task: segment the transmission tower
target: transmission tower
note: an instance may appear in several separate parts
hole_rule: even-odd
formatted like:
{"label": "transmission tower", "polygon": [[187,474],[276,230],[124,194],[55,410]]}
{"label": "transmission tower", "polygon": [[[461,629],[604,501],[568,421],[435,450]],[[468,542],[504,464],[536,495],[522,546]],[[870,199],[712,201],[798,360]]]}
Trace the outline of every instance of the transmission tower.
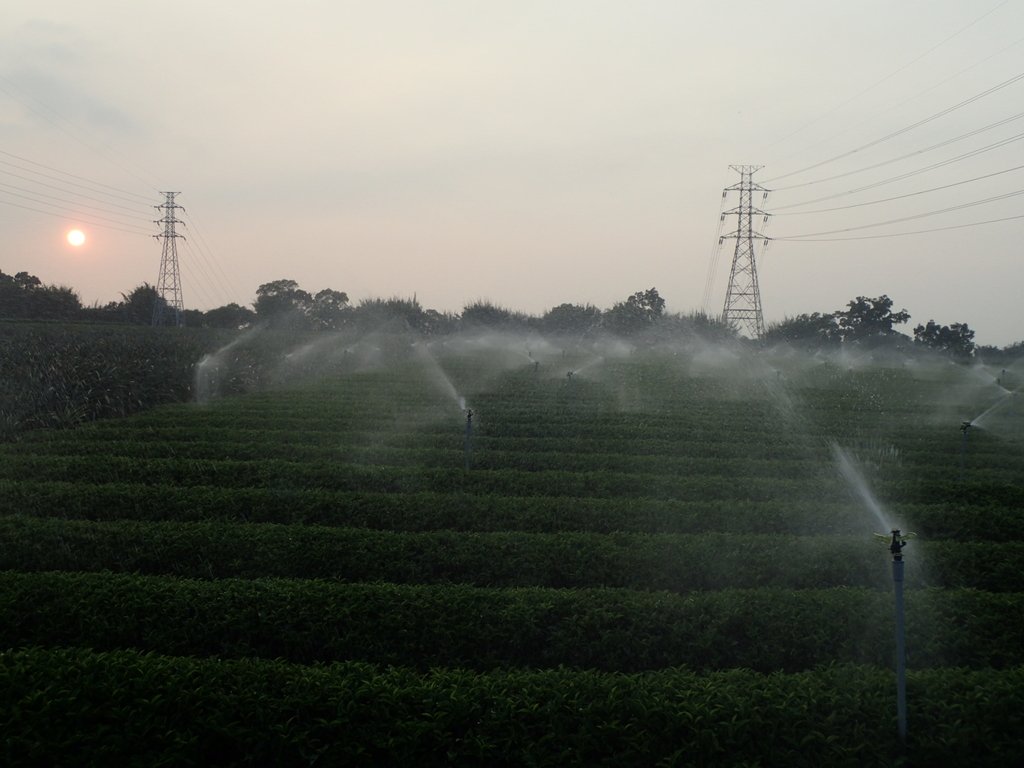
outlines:
{"label": "transmission tower", "polygon": [[731,165],[731,169],[741,174],[741,181],[737,184],[724,189],[723,199],[731,192],[739,192],[738,207],[723,212],[723,216],[737,215],[737,230],[720,237],[719,244],[728,239],[736,240],[723,312],[723,322],[745,328],[753,338],[762,338],[765,332],[757,273],[754,243],[757,239],[767,244],[768,238],[753,229],[753,216],[763,216],[763,222],[767,222],[769,214],[755,207],[752,200],[755,192],[763,193],[763,199],[767,198],[769,190],[753,182],[752,175],[764,166],[742,165]]}
{"label": "transmission tower", "polygon": [[185,210],[175,203],[175,197],[179,192],[161,192],[165,197],[164,203],[154,207],[161,212],[161,218],[154,222],[163,226],[162,233],[153,236],[163,241],[159,274],[156,286],[157,298],[155,302],[152,320],[152,326],[171,325],[180,327],[184,325],[184,309],[176,244],[176,240],[184,237],[176,232],[176,225],[183,224],[175,215],[177,210]]}

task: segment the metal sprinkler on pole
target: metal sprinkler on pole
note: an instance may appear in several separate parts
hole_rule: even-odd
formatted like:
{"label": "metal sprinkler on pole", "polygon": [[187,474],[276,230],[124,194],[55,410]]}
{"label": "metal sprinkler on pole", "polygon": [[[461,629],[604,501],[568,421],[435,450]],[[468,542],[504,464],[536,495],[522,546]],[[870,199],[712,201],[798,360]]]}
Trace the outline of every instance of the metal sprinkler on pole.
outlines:
{"label": "metal sprinkler on pole", "polygon": [[464,444],[465,468],[468,471],[471,467],[472,441],[472,423],[473,413],[472,409],[466,409],[466,422]]}
{"label": "metal sprinkler on pole", "polygon": [[971,421],[966,420],[961,422],[960,431],[961,429],[962,435],[960,450],[960,480],[963,481],[966,462],[966,454],[968,434],[973,425]]}
{"label": "metal sprinkler on pole", "polygon": [[896,674],[897,680],[897,720],[898,732],[901,744],[905,744],[907,732],[906,711],[906,678],[903,586],[904,582],[904,565],[902,551],[907,542],[899,529],[892,529],[891,534],[890,550],[893,559],[892,567],[895,601]]}

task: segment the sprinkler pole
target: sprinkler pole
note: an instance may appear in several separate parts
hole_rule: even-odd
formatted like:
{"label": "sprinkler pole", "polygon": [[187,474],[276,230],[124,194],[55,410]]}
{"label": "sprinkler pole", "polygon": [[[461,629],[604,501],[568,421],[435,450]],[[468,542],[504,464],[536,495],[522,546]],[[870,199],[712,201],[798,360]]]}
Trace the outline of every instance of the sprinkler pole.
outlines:
{"label": "sprinkler pole", "polygon": [[471,467],[472,441],[472,424],[473,412],[470,408],[466,410],[466,423],[464,443],[465,469],[468,471]]}
{"label": "sprinkler pole", "polygon": [[966,454],[968,435],[969,431],[972,426],[972,421],[962,421],[960,428],[962,432],[962,435],[960,451],[960,480],[963,481],[966,462]]}
{"label": "sprinkler pole", "polygon": [[906,711],[906,687],[904,609],[903,593],[904,575],[904,564],[901,551],[907,542],[903,538],[899,529],[893,529],[890,548],[893,558],[892,567],[895,601],[896,674],[897,680],[897,718],[898,732],[901,744],[905,744],[907,732]]}

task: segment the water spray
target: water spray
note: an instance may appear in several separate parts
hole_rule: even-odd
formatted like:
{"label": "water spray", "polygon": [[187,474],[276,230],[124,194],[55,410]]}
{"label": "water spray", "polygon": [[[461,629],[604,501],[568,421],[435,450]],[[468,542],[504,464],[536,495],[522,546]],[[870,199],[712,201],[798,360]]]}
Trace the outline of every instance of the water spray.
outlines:
{"label": "water spray", "polygon": [[465,469],[468,471],[471,467],[472,445],[472,425],[473,413],[472,409],[466,409],[466,422],[464,444],[464,451]]}

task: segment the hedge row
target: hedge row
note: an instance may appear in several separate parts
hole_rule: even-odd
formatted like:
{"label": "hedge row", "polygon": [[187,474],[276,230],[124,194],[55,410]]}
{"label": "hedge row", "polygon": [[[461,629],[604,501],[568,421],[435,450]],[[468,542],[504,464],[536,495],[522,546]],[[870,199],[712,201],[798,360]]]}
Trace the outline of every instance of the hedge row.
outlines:
{"label": "hedge row", "polygon": [[[0,460],[17,455],[59,459],[63,457],[130,457],[136,460],[171,459],[182,461],[259,461],[275,459],[336,467],[338,463],[379,466],[440,468],[458,466],[463,462],[464,433],[453,429],[446,445],[424,448],[350,444],[337,441],[330,445],[306,446],[260,440],[256,442],[200,441],[118,441],[82,443],[74,440],[29,443],[0,449]],[[474,440],[473,467],[478,470],[557,471],[582,472],[608,471],[652,475],[713,475],[722,471],[722,460],[715,458],[694,456],[686,457],[596,453],[580,454],[571,449],[571,444],[561,445],[562,450],[542,452],[507,451]],[[730,475],[745,477],[781,477],[795,479],[819,476],[830,471],[830,467],[804,458],[791,460],[755,458],[732,462],[729,467]]]}
{"label": "hedge row", "polygon": [[[234,488],[261,487],[307,487],[354,491],[361,490],[404,492],[424,490],[442,492],[465,490],[516,496],[556,495],[577,497],[592,496],[619,496],[690,499],[721,498],[788,498],[811,494],[820,498],[823,489],[790,479],[769,477],[749,477],[741,484],[726,480],[724,476],[691,475],[676,476],[615,472],[573,472],[554,470],[527,472],[506,469],[465,472],[460,461],[450,468],[382,467],[334,463],[311,464],[275,459],[247,461],[180,458],[174,459],[140,459],[114,456],[58,457],[15,455],[0,464],[0,478],[100,482],[107,481],[161,483],[180,485],[217,485]],[[839,478],[831,478],[827,485],[834,491],[841,487]]]}
{"label": "hedge row", "polygon": [[[693,533],[697,532],[845,534],[865,536],[875,525],[858,503],[792,499],[749,501],[617,499],[554,497],[514,497],[489,494],[417,492],[401,494],[294,488],[230,488],[138,483],[83,483],[0,480],[0,514],[108,520],[230,521],[292,523],[402,531],[458,530],[469,531]],[[969,499],[959,503],[935,505],[903,504],[888,507],[893,520],[905,530],[912,530],[927,539],[1024,541],[1024,518],[1017,511]]]}
{"label": "hedge row", "polygon": [[[286,577],[421,584],[453,582],[492,587],[535,586],[558,588],[604,587],[678,591],[752,587],[823,588],[842,586],[888,588],[890,580],[888,549],[869,536],[851,537],[730,534],[633,534],[476,532],[395,532],[315,526],[120,521],[108,523],[18,517],[0,518],[0,570],[33,571],[103,571],[206,578]],[[1024,592],[1024,542],[933,542],[917,539],[907,558],[906,585],[981,589],[1004,592]]]}
{"label": "hedge row", "polygon": [[909,735],[905,750],[895,734],[892,674],[872,667],[830,666],[796,674],[761,674],[739,669],[700,675],[682,668],[632,675],[566,670],[475,673],[455,670],[415,671],[356,663],[309,667],[274,661],[201,660],[132,653],[33,649],[0,653],[0,731],[0,761],[7,765],[82,765],[252,765],[297,766],[385,765],[590,766],[720,765],[837,766],[1008,766],[1024,761],[1020,714],[1024,709],[1024,669],[911,671],[908,676]]}
{"label": "hedge row", "polygon": [[[685,594],[604,589],[490,589],[453,585],[341,584],[327,581],[268,579],[207,581],[136,575],[9,572],[0,577],[0,647],[80,645],[100,650],[131,648],[175,655],[281,658],[299,662],[354,660],[428,668],[438,666],[474,668],[567,666],[629,672],[681,665],[714,669],[742,667],[763,671],[797,671],[833,661],[888,665],[892,658],[892,595],[867,589],[787,590],[766,588]],[[921,590],[907,597],[908,662],[915,668],[944,666],[1007,667],[1024,663],[1024,594],[961,590]]]}
{"label": "hedge row", "polygon": [[[190,409],[184,424],[180,410],[158,424],[139,418],[102,422],[75,431],[71,437],[67,433],[35,432],[24,436],[20,449],[41,450],[37,445],[64,444],[76,450],[94,452],[104,450],[94,444],[126,442],[187,444],[194,443],[257,444],[268,446],[301,446],[312,450],[320,447],[373,445],[383,447],[415,449],[446,448],[459,433],[460,419],[432,420],[411,424],[388,419],[365,425],[324,426],[322,419],[311,421],[302,430],[278,428],[270,417],[262,419],[259,428],[242,427],[232,418],[223,426],[203,424]],[[475,429],[474,442],[484,449],[523,453],[553,453],[571,448],[577,454],[719,458],[724,460],[763,457],[765,443],[757,435],[753,440],[746,431],[726,432],[721,424],[682,430],[671,438],[623,437],[615,430],[600,438],[547,434],[538,437],[490,436],[485,428]],[[850,441],[849,447],[857,454],[864,447],[870,460],[871,449],[891,445],[899,449],[901,465],[931,465],[940,457],[942,463],[959,463],[961,433],[945,430],[929,432],[917,423],[912,433]],[[969,443],[969,458],[983,466],[1019,468],[1022,460],[1000,441],[985,438],[981,431]],[[785,442],[771,442],[771,457],[783,460],[806,460],[809,446],[821,446],[834,436],[819,430]],[[246,397],[242,402],[250,410],[264,407]]]}
{"label": "hedge row", "polygon": [[[251,461],[180,459],[140,459],[108,456],[56,457],[16,455],[0,464],[0,479],[60,480],[89,483],[114,482],[185,485],[214,485],[233,488],[317,488],[348,491],[385,491],[395,493],[426,491],[443,493],[464,492],[524,497],[541,496],[653,498],[686,501],[727,500],[840,500],[853,494],[838,476],[795,479],[782,477],[734,477],[724,465],[716,475],[663,475],[604,471],[578,472],[551,470],[529,472],[506,469],[464,471],[461,462],[450,468],[384,467],[345,464],[311,464],[275,459]],[[943,477],[925,478],[915,476],[899,482],[879,482],[875,488],[878,498],[904,502],[956,502],[996,504],[1010,508],[1024,508],[1024,485],[1005,479],[988,479],[969,473],[963,481],[946,473]]]}
{"label": "hedge row", "polygon": [[[463,422],[450,419],[445,430],[428,432],[420,430],[393,431],[390,424],[378,425],[380,430],[304,431],[187,427],[181,426],[148,430],[129,428],[130,421],[117,422],[126,428],[82,429],[72,432],[32,432],[17,444],[0,444],[0,458],[17,454],[48,455],[130,455],[151,458],[183,456],[194,458],[288,458],[308,460],[336,460],[339,454],[355,457],[380,454],[377,463],[400,464],[422,461],[436,463],[435,455],[462,446]],[[524,467],[574,466],[583,469],[611,468],[644,471],[690,469],[692,462],[729,461],[743,473],[764,474],[771,467],[787,468],[794,464],[805,473],[831,470],[832,461],[826,436],[809,436],[801,443],[785,447],[773,446],[770,456],[746,439],[731,441],[693,437],[672,441],[610,437],[605,440],[579,440],[556,436],[545,438],[493,438],[480,429],[474,429],[474,445],[497,466]],[[960,465],[960,433],[934,441],[854,441],[845,446],[868,465],[879,465],[890,474],[897,472],[933,472],[936,466]],[[965,458],[971,469],[1024,473],[1024,459],[997,440],[983,444],[974,439]]]}

